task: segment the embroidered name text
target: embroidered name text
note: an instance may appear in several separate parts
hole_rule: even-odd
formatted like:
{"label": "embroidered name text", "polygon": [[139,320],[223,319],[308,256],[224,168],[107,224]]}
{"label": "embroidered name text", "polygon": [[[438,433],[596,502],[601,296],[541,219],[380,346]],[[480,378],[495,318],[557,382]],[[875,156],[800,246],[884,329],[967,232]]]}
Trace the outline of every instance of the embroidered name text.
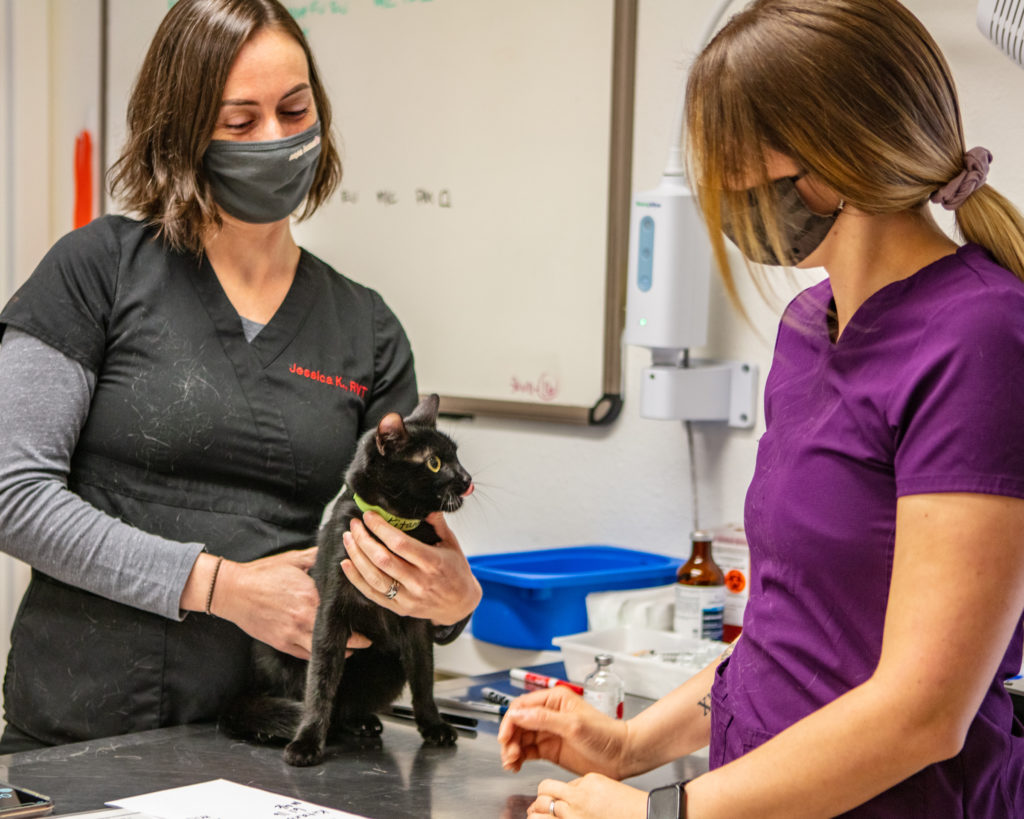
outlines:
{"label": "embroidered name text", "polygon": [[366,386],[362,385],[351,379],[346,379],[340,375],[328,375],[318,370],[305,368],[294,362],[289,368],[289,372],[329,386],[351,392],[361,398],[365,397],[368,390]]}

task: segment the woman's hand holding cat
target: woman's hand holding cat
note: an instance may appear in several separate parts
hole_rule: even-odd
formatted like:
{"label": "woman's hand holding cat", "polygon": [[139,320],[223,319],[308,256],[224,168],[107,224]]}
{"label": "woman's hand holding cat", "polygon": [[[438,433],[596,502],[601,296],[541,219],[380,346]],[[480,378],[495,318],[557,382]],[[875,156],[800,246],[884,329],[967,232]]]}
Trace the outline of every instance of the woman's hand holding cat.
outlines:
{"label": "woman's hand holding cat", "polygon": [[[435,625],[446,626],[459,622],[475,609],[482,596],[482,589],[473,574],[457,540],[440,512],[429,514],[425,520],[432,525],[440,539],[436,545],[426,545],[387,523],[384,519],[372,512],[364,513],[364,523],[355,518],[343,538],[348,557],[340,565],[348,579],[367,598],[401,615],[431,620]],[[386,595],[394,582],[398,583],[398,593],[389,599]]]}
{"label": "woman's hand holding cat", "polygon": [[312,636],[319,596],[314,581],[308,574],[315,561],[317,549],[313,548],[286,552],[245,563],[224,560],[217,575],[210,609],[212,613],[237,625],[251,636],[279,650],[303,659],[310,659]]}

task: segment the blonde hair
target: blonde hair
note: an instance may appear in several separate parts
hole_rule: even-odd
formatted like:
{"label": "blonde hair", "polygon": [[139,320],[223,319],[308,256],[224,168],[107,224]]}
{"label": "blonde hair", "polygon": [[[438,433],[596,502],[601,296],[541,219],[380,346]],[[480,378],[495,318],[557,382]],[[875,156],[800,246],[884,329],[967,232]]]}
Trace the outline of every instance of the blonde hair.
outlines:
{"label": "blonde hair", "polygon": [[[727,217],[743,255],[751,257],[759,228],[743,204],[753,197],[768,239],[779,258],[790,258],[782,243],[774,199],[763,161],[765,148],[788,155],[806,172],[824,181],[848,203],[867,213],[891,213],[922,207],[933,193],[963,172],[966,149],[957,95],[949,67],[933,39],[916,18],[896,0],[756,0],[729,21],[696,60],[689,75],[686,101],[687,151],[691,178],[709,229],[717,263],[733,302],[738,302],[721,228]],[[1024,218],[1009,201],[987,184],[977,189],[956,212],[956,225],[963,238],[987,248],[998,262],[1024,280]],[[753,173],[758,183],[751,191],[736,191],[735,179]]]}

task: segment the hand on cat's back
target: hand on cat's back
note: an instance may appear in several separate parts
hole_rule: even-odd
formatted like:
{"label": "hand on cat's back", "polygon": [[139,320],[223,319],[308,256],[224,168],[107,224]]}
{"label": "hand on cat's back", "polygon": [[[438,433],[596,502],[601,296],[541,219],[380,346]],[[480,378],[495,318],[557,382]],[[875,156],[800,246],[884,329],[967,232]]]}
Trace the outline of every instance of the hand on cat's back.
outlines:
{"label": "hand on cat's back", "polygon": [[215,615],[233,622],[251,636],[279,650],[303,659],[310,658],[313,631],[319,599],[317,588],[309,573],[315,561],[317,549],[313,548],[289,551],[245,563],[224,560],[217,577],[216,596],[212,610]]}
{"label": "hand on cat's back", "polygon": [[[349,532],[344,533],[344,545],[350,559],[343,560],[341,566],[347,578],[367,598],[401,615],[427,619],[438,625],[449,625],[460,621],[473,611],[481,599],[482,591],[457,540],[440,511],[428,515],[424,521],[432,525],[440,539],[436,545],[426,545],[387,523],[379,515],[369,512],[364,515],[365,525],[357,518],[352,520]],[[399,592],[389,600],[385,596],[393,581],[399,582]]]}

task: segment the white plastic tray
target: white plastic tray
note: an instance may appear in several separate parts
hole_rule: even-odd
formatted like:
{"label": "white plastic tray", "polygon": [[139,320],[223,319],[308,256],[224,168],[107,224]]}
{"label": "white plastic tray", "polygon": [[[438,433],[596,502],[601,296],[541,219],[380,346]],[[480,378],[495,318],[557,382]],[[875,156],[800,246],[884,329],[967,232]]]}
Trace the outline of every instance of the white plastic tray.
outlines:
{"label": "white plastic tray", "polygon": [[560,648],[568,679],[580,683],[595,667],[595,656],[604,652],[613,656],[612,668],[624,681],[627,693],[656,700],[668,693],[708,664],[726,648],[723,642],[690,638],[673,632],[648,629],[632,626],[619,626],[612,628],[557,637],[552,641]]}

